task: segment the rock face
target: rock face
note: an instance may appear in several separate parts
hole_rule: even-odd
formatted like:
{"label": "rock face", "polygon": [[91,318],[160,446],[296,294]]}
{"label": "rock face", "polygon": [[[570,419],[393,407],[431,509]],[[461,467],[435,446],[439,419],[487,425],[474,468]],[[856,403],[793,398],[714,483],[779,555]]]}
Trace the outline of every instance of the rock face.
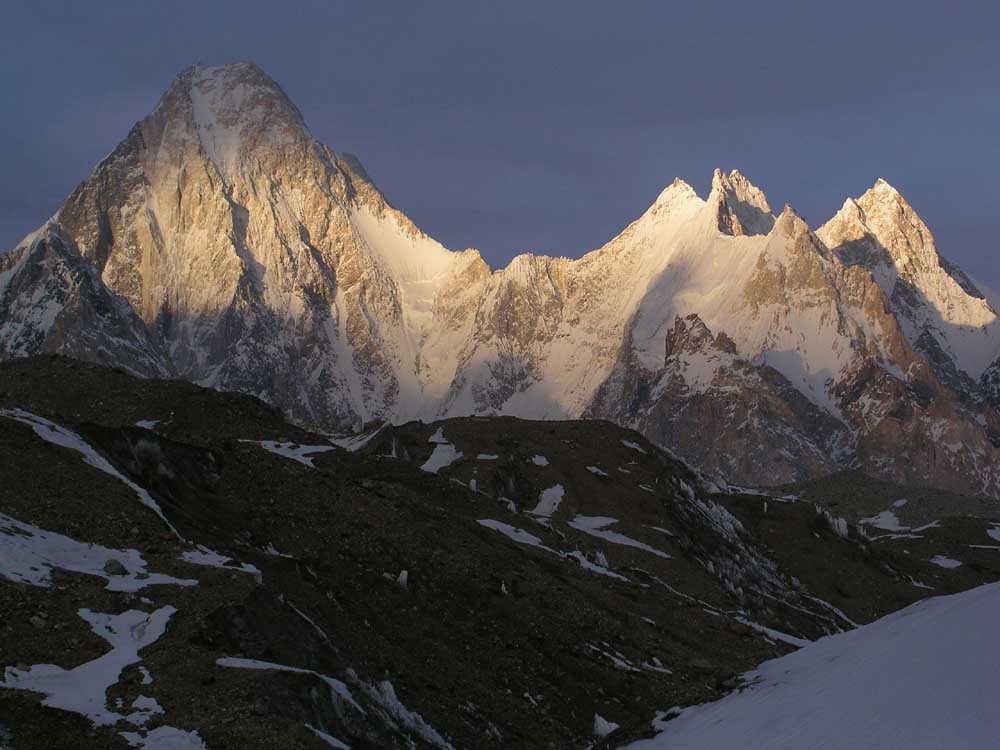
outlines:
{"label": "rock face", "polygon": [[102,282],[96,268],[82,257],[75,243],[58,225],[49,224],[28,238],[15,251],[0,256],[0,355],[4,359],[42,353],[60,353],[105,364],[117,364],[141,376],[162,377],[172,374],[173,370],[168,356],[127,302],[114,294]]}
{"label": "rock face", "polygon": [[[366,422],[488,413],[551,419],[587,417],[611,419],[734,481],[765,484],[790,482],[854,467],[890,480],[999,497],[1000,335],[994,306],[963,273],[938,255],[931,233],[903,198],[882,180],[814,233],[789,206],[775,218],[764,194],[738,172],[716,172],[707,200],[679,179],[664,190],[650,208],[607,245],[576,260],[523,254],[493,272],[475,250],[448,251],[390,206],[355,157],[336,153],[313,138],[298,111],[276,84],[251,63],[213,67],[194,66],[177,77],[157,106],[73,193],[48,226],[0,260],[0,351],[6,357],[55,351],[259,396],[301,423],[328,428],[358,427]],[[58,248],[61,260],[23,270],[24,259]]]}

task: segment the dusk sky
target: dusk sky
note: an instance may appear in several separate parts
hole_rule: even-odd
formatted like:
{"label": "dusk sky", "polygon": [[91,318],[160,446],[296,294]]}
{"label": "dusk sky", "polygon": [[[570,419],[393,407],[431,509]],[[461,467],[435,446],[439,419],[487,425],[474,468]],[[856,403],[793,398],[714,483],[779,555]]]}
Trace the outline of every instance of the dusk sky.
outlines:
{"label": "dusk sky", "polygon": [[1000,5],[994,2],[632,3],[133,2],[98,3],[6,2],[0,40],[0,165],[0,248],[9,248],[53,213],[70,191],[155,103],[174,75],[190,64],[252,59],[277,80],[302,111],[313,133],[336,150],[356,153],[391,202],[449,248],[478,247],[493,267],[524,251],[576,257],[603,244],[646,208],[676,175],[706,195],[713,167],[738,168],[766,192],[775,211],[790,202],[815,228],[881,176],[897,187],[930,226],[942,252],[994,289],[1000,287],[1000,222],[996,177],[1000,163]]}

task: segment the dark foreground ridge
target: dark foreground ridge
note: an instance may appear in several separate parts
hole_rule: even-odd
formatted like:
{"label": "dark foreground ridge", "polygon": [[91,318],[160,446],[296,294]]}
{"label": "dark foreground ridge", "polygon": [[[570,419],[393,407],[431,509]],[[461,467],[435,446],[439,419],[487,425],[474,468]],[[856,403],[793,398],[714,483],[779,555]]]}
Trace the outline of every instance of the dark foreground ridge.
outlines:
{"label": "dark foreground ridge", "polygon": [[[813,483],[807,502],[720,487],[629,430],[601,421],[541,422],[477,417],[378,429],[338,443],[288,424],[278,412],[252,397],[203,389],[181,381],[140,380],[122,372],[57,356],[0,363],[0,667],[0,745],[18,749],[155,747],[171,738],[184,748],[559,748],[614,747],[649,733],[657,711],[714,699],[738,686],[740,673],[803,642],[874,619],[928,595],[951,593],[1000,578],[1000,560],[984,517],[943,517],[897,531],[857,527],[820,508],[823,484]],[[905,509],[887,484],[884,508]]]}

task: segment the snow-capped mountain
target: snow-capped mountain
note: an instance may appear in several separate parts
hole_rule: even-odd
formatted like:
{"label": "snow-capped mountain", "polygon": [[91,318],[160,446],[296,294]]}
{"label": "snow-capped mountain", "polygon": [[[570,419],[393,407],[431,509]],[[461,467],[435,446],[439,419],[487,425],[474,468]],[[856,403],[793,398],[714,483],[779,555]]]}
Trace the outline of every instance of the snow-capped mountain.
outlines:
{"label": "snow-capped mountain", "polygon": [[997,357],[997,315],[983,294],[963,272],[938,254],[931,232],[901,195],[884,180],[879,179],[873,187],[857,200],[847,198],[842,209],[816,233],[846,266],[859,265],[869,270],[890,301],[892,310],[909,342],[923,354],[941,379],[960,390],[974,390],[976,382]]}
{"label": "snow-capped mountain", "polygon": [[[707,199],[676,179],[642,215],[607,245],[576,260],[522,254],[503,269],[491,270],[475,250],[450,252],[389,204],[356,159],[319,144],[282,90],[256,66],[242,63],[187,69],[172,83],[156,107],[72,194],[50,223],[0,264],[0,349],[6,357],[56,350],[91,359],[112,359],[141,374],[173,374],[201,384],[255,394],[302,423],[328,428],[482,413],[542,418],[596,417],[633,427],[682,456],[739,482],[777,484],[852,466],[891,480],[1000,497],[999,330],[993,305],[964,274],[937,254],[930,232],[900,195],[882,180],[814,234],[790,206],[775,217],[763,193],[738,172],[716,172]],[[116,312],[81,325],[79,307],[34,290],[53,283],[46,272],[11,277],[11,266],[57,239],[72,254]]]}

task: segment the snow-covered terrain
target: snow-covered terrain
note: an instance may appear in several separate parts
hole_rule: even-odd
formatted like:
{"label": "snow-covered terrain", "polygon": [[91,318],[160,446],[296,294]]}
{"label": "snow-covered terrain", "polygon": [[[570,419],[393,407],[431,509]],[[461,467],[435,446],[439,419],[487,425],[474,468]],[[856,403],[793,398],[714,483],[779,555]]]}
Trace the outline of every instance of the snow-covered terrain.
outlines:
{"label": "snow-covered terrain", "polygon": [[749,747],[773,750],[855,750],[859,748],[894,748],[916,750],[992,748],[1000,737],[1000,715],[995,700],[1000,687],[1000,651],[994,630],[1000,618],[1000,584],[990,584],[960,594],[927,599],[861,628],[821,639],[789,655],[768,662],[745,676],[746,686],[716,702],[678,711],[677,717],[653,722],[662,732],[654,738],[627,746],[636,750],[703,750],[707,748]]}

